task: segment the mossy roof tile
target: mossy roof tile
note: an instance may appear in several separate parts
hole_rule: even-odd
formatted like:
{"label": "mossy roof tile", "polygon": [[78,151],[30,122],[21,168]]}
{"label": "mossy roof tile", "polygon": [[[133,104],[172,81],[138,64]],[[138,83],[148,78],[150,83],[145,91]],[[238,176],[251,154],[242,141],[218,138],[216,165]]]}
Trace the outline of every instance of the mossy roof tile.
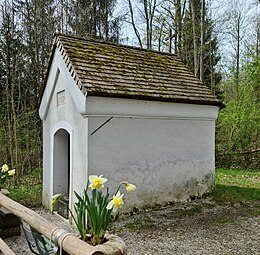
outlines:
{"label": "mossy roof tile", "polygon": [[222,106],[222,102],[215,97],[207,86],[206,86],[189,71],[182,61],[172,54],[164,53],[128,46],[118,45],[110,43],[61,34],[57,34],[55,38],[54,49],[56,46],[60,50],[72,76],[76,80],[79,87],[83,92],[89,95],[132,98],[189,103],[215,105]]}

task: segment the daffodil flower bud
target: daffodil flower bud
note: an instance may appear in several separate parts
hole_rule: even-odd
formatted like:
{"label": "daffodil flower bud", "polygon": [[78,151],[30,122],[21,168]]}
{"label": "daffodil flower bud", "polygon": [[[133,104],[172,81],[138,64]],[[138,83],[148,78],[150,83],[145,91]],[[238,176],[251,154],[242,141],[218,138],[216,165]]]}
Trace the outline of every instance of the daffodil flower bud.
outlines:
{"label": "daffodil flower bud", "polygon": [[126,188],[127,192],[131,192],[135,191],[136,187],[134,184],[127,183],[126,186]]}

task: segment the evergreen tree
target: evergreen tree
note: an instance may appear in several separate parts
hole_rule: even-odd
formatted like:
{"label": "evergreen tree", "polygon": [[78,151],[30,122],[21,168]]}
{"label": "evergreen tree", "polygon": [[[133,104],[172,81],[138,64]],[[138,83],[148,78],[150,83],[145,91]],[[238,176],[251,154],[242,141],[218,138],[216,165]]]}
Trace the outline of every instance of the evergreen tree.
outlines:
{"label": "evergreen tree", "polygon": [[71,33],[84,37],[88,37],[106,40],[107,41],[111,41],[118,42],[119,40],[120,25],[121,17],[113,17],[113,15],[117,1],[115,0],[72,0],[70,3],[68,8],[69,12],[67,15],[72,17],[68,17],[68,23],[71,29],[69,29]]}
{"label": "evergreen tree", "polygon": [[[159,41],[153,44],[157,44],[159,50],[168,51],[174,53],[184,61],[190,70],[208,86],[215,94],[221,98],[222,94],[218,86],[221,79],[221,74],[217,69],[217,65],[220,60],[217,35],[213,32],[214,24],[209,15],[209,8],[205,5],[204,0],[190,0],[189,2],[182,0],[171,0],[163,2],[158,12],[160,14],[155,17],[154,33],[156,41]],[[161,25],[157,23],[160,21]]]}
{"label": "evergreen tree", "polygon": [[[199,60],[199,54],[203,53],[203,82],[217,95],[221,98],[221,92],[218,86],[221,79],[221,74],[215,69],[220,59],[220,56],[218,52],[218,41],[216,36],[213,32],[213,22],[207,14],[209,9],[206,6],[205,10],[204,25],[203,29],[204,31],[204,41],[202,45],[200,36],[196,36],[196,43],[198,47],[197,58]],[[191,70],[195,73],[194,58],[193,28],[192,23],[192,17],[191,9],[187,9],[185,15],[183,22],[183,37],[182,58],[189,68]],[[195,10],[196,16],[195,20],[196,24],[195,28],[196,30],[196,35],[200,35],[201,6],[201,0],[195,0]],[[199,74],[200,72],[200,65],[197,66],[198,69],[196,73]]]}
{"label": "evergreen tree", "polygon": [[2,120],[2,124],[0,128],[0,161],[10,163],[17,171],[17,175],[22,175],[41,165],[42,135],[41,127],[42,125],[38,115],[37,108],[40,94],[43,84],[54,33],[57,32],[62,32],[115,41],[119,41],[119,18],[113,18],[112,14],[116,4],[116,0],[89,0],[85,1],[77,0],[15,0],[11,1],[5,0],[0,2],[0,89],[1,100],[0,105],[0,115]]}
{"label": "evergreen tree", "polygon": [[22,55],[23,46],[21,40],[21,33],[19,33],[15,19],[16,11],[13,4],[6,1],[4,1],[1,7],[1,19],[2,23],[0,27],[0,48],[2,63],[1,70],[2,68],[1,87],[1,104],[0,113],[3,121],[1,127],[0,133],[3,140],[3,146],[1,146],[2,154],[3,158],[12,164],[17,166],[17,174],[20,175],[20,149],[18,135],[18,124],[17,119],[21,109],[20,92],[20,87],[24,61]]}
{"label": "evergreen tree", "polygon": [[26,80],[29,86],[27,86],[28,90],[28,97],[32,105],[32,108],[36,106],[44,78],[46,67],[47,69],[47,63],[53,39],[53,36],[56,30],[56,23],[57,17],[55,17],[55,10],[54,1],[52,0],[44,1],[46,0],[30,0],[32,1],[19,2],[19,12],[21,16],[20,22],[23,35],[23,42],[25,45],[25,50],[24,54],[26,58],[26,72],[25,74]]}

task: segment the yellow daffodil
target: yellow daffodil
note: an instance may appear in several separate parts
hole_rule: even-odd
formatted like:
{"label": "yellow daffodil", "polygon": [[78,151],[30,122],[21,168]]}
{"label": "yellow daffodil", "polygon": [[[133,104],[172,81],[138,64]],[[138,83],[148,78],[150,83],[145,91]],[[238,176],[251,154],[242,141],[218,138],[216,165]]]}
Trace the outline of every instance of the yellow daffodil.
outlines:
{"label": "yellow daffodil", "polygon": [[131,192],[135,191],[136,187],[134,184],[127,183],[126,186],[126,188],[127,192]]}
{"label": "yellow daffodil", "polygon": [[131,184],[125,181],[124,181],[122,182],[121,182],[120,186],[125,185],[127,192],[131,192],[135,191],[136,187],[134,184]]}
{"label": "yellow daffodil", "polygon": [[106,208],[109,210],[111,210],[113,207],[113,212],[116,212],[117,210],[117,209],[121,208],[124,203],[123,198],[124,194],[120,194],[120,191],[118,191],[116,195],[113,195],[113,199],[109,202]]}
{"label": "yellow daffodil", "polygon": [[100,189],[100,188],[104,187],[104,183],[108,180],[107,179],[102,177],[103,175],[98,176],[96,175],[93,175],[89,176],[89,181],[90,183],[89,188],[90,186],[92,190],[96,189]]}
{"label": "yellow daffodil", "polygon": [[15,169],[10,170],[8,171],[8,175],[11,176],[15,175]]}
{"label": "yellow daffodil", "polygon": [[2,172],[8,172],[9,168],[7,164],[4,164],[2,167]]}
{"label": "yellow daffodil", "polygon": [[57,194],[53,196],[52,200],[51,205],[56,205],[59,199],[62,195],[63,194]]}

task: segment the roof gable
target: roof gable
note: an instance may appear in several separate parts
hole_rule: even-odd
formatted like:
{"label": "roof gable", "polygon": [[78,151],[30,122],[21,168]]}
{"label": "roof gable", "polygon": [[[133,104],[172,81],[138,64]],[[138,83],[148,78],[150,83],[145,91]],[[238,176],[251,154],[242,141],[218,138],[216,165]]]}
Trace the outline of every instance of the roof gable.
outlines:
{"label": "roof gable", "polygon": [[57,34],[54,43],[54,49],[57,47],[61,53],[68,69],[81,91],[85,94],[93,96],[101,96],[120,97],[151,100],[203,104],[222,106],[222,102],[216,98],[207,86],[206,86],[187,69],[183,62],[174,55],[150,50],[141,49],[134,47],[118,45],[110,43],[61,34]]}

